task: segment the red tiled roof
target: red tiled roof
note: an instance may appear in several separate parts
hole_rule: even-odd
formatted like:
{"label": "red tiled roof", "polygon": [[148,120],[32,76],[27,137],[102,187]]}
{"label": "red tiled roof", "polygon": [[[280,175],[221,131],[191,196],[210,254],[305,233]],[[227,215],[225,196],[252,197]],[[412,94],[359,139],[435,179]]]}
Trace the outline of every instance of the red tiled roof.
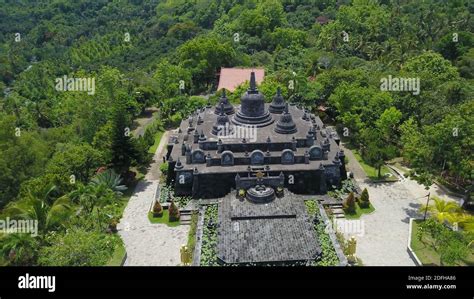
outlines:
{"label": "red tiled roof", "polygon": [[257,84],[261,84],[264,78],[265,74],[265,70],[262,68],[221,68],[219,82],[217,90],[224,88],[229,91],[232,92],[241,84],[245,82],[250,80],[250,74],[252,71],[256,73],[255,74]]}

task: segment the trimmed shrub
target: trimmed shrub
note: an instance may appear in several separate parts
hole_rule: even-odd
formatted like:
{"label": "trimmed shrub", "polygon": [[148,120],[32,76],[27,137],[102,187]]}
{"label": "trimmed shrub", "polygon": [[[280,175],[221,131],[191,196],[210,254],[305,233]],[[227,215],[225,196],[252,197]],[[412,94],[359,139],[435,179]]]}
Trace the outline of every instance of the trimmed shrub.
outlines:
{"label": "trimmed shrub", "polygon": [[108,228],[110,232],[114,233],[118,232],[117,231],[118,220],[114,218],[110,220],[109,226]]}
{"label": "trimmed shrub", "polygon": [[168,211],[169,209],[169,221],[172,222],[179,221],[180,217],[180,213],[178,208],[173,201],[172,201],[170,205]]}
{"label": "trimmed shrub", "polygon": [[359,206],[362,208],[368,208],[370,205],[368,190],[365,187],[361,194],[359,201]]}
{"label": "trimmed shrub", "polygon": [[165,177],[168,173],[169,166],[168,162],[164,162],[166,163],[162,163],[160,166],[160,170]]}
{"label": "trimmed shrub", "polygon": [[160,201],[155,201],[153,208],[153,217],[162,217],[163,215],[163,209],[160,203],[158,202]]}
{"label": "trimmed shrub", "polygon": [[343,209],[346,213],[353,214],[356,212],[356,208],[355,203],[356,205],[354,193],[352,192],[350,192],[348,196],[344,202],[343,203]]}

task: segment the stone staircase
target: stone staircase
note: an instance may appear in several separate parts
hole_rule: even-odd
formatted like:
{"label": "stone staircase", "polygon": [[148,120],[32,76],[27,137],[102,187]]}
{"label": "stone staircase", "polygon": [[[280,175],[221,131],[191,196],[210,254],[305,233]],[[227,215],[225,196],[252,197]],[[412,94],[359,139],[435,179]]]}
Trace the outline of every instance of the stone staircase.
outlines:
{"label": "stone staircase", "polygon": [[343,212],[342,202],[341,200],[337,200],[327,195],[322,195],[317,198],[318,202],[325,207],[330,209],[333,216],[338,219],[345,219],[344,210]]}
{"label": "stone staircase", "polygon": [[193,210],[187,209],[181,209],[180,212],[180,224],[183,225],[190,225],[191,223],[191,219]]}
{"label": "stone staircase", "polygon": [[328,208],[329,208],[334,218],[339,219],[345,219],[342,203],[338,202],[330,202],[332,203],[327,203],[323,205]]}
{"label": "stone staircase", "polygon": [[341,204],[334,204],[336,205],[331,205],[330,208],[335,218],[340,219],[342,218],[343,220],[345,217],[344,212],[342,208],[343,208]]}

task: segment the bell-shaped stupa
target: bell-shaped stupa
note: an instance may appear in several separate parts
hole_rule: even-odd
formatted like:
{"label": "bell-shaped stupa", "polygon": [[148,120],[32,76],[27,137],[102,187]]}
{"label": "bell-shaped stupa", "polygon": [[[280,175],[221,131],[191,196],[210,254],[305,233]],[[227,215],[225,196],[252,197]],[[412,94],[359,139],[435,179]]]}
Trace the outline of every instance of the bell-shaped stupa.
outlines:
{"label": "bell-shaped stupa", "polygon": [[297,131],[297,127],[293,120],[292,116],[289,112],[288,108],[288,104],[286,104],[285,107],[283,114],[280,116],[280,120],[277,123],[275,128],[275,132],[282,134],[291,134],[296,132]]}
{"label": "bell-shaped stupa", "polygon": [[270,105],[269,110],[271,113],[282,114],[285,108],[285,101],[281,93],[281,89],[278,86],[276,95],[273,98],[273,100],[271,104]]}
{"label": "bell-shaped stupa", "polygon": [[241,105],[239,110],[233,118],[232,122],[237,125],[253,125],[259,127],[263,127],[273,123],[273,119],[270,113],[265,109],[265,105],[264,98],[263,94],[258,91],[256,84],[255,73],[251,72],[250,84],[250,88],[244,94],[241,98]]}

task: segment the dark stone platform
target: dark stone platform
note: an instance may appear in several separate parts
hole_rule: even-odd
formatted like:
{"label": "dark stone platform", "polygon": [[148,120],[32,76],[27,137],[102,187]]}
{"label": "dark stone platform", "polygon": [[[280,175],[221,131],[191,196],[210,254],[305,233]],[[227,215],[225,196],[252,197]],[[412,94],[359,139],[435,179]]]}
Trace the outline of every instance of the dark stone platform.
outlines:
{"label": "dark stone platform", "polygon": [[217,253],[220,260],[226,263],[241,263],[292,262],[311,261],[317,259],[322,252],[312,224],[306,212],[306,208],[302,199],[286,191],[285,197],[276,199],[268,203],[260,204],[253,203],[246,200],[242,201],[236,198],[234,193],[226,196],[219,205],[219,220]]}

